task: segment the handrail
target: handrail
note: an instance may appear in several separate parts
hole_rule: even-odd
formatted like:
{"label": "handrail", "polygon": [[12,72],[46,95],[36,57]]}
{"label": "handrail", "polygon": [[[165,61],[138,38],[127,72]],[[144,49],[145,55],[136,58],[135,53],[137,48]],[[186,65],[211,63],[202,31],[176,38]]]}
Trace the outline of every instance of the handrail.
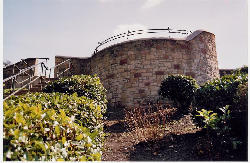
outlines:
{"label": "handrail", "polygon": [[[11,87],[13,91],[10,95],[7,96],[4,100],[8,99],[10,96],[14,95],[21,90],[28,86],[29,86],[29,90],[28,88],[29,91],[31,87],[31,84],[37,80],[37,79],[42,77],[42,74],[45,74],[45,79],[46,77],[46,71],[48,70],[50,71],[49,76],[49,78],[50,80],[51,70],[54,69],[67,62],[69,62],[69,64],[68,68],[67,68],[61,72],[58,72],[56,75],[56,77],[58,77],[63,74],[67,71],[71,69],[71,59],[67,59],[59,64],[54,66],[49,69],[45,64],[44,62],[41,62],[37,64],[31,66],[23,69],[21,69],[17,66],[14,63],[13,70],[13,75],[15,66],[20,72],[7,78],[2,81],[5,82],[6,82],[12,79],[11,85],[12,85]],[[40,65],[41,65],[42,71],[38,77],[34,76],[34,74],[33,70],[32,69]],[[29,77],[21,81],[16,80],[18,75],[22,74],[24,73]],[[16,83],[22,85],[29,80],[29,82],[20,88],[18,88],[15,92]],[[33,71],[30,71],[30,74],[26,72],[29,70],[31,70]],[[36,77],[35,79],[33,78]]]}
{"label": "handrail", "polygon": [[41,77],[39,76],[37,77],[33,80],[25,85],[14,92],[8,96],[2,101],[4,101],[11,97],[11,96],[15,94],[26,87],[28,85],[29,85],[34,82],[39,78]]}
{"label": "handrail", "polygon": [[70,67],[66,69],[62,72],[57,74],[57,77],[63,74],[69,70],[70,68]]}
{"label": "handrail", "polygon": [[49,69],[55,68],[64,63],[71,60],[72,59],[68,59],[64,61],[59,64],[52,67]]}
{"label": "handrail", "polygon": [[16,77],[17,76],[33,68],[40,64],[44,63],[42,62],[39,63],[34,65],[33,65],[27,68],[23,69],[18,73],[3,80],[3,82],[5,82]]}
{"label": "handrail", "polygon": [[[27,62],[25,61],[28,59],[45,59],[46,61],[50,59],[49,58],[40,57],[36,58],[32,58],[20,59],[22,60],[16,63],[22,62],[29,66]],[[2,68],[7,68],[7,67],[17,64],[15,63],[11,63],[7,65]]]}
{"label": "handrail", "polygon": [[[14,67],[15,67],[20,71],[22,71],[22,69],[21,69],[16,65],[14,63]],[[31,75],[26,72],[23,72],[27,75],[29,76]]]}
{"label": "handrail", "polygon": [[71,59],[68,59],[54,66],[49,69],[50,73],[49,71],[49,79],[50,77],[52,68],[53,69],[54,69],[59,66],[67,62],[69,62],[69,68],[68,68],[64,71],[58,75],[55,76],[58,77],[62,74],[69,70],[70,68],[71,63]]}

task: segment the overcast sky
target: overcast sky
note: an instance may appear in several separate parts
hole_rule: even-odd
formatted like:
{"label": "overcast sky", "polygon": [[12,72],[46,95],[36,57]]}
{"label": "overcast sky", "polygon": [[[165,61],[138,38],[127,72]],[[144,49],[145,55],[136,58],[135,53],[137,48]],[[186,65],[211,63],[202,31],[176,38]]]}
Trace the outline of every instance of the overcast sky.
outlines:
{"label": "overcast sky", "polygon": [[[216,35],[216,42],[219,68],[233,68],[240,67],[248,64],[247,41],[247,0],[3,0],[3,34],[4,60],[9,60],[15,62],[21,59],[31,57],[50,57],[52,62],[54,62],[54,56],[58,55],[82,57],[86,57],[91,56],[99,41],[102,41],[116,33],[126,32],[130,29],[138,29],[161,28],[184,29],[194,31],[200,29],[204,29]],[[163,33],[147,35],[142,34],[138,37],[167,37],[168,33]],[[179,36],[170,36],[173,37],[181,37]]]}

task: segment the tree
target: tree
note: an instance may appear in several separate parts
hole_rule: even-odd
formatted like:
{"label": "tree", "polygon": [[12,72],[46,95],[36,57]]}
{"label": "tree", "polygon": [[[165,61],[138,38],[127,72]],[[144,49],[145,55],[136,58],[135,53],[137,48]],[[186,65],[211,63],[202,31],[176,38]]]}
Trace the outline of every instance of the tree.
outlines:
{"label": "tree", "polygon": [[11,64],[11,61],[7,60],[4,60],[3,62],[3,66],[6,67],[6,66]]}

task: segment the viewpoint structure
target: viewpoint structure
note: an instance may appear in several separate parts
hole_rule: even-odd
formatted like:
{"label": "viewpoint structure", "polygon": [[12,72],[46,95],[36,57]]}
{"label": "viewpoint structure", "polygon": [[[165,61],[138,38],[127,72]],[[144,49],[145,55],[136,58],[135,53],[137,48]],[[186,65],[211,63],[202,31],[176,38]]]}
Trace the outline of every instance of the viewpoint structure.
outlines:
{"label": "viewpoint structure", "polygon": [[107,47],[88,58],[69,57],[61,56],[56,56],[55,60],[55,64],[61,63],[63,61],[70,58],[72,59],[72,74],[97,74],[100,78],[104,86],[107,90],[107,98],[111,105],[121,104],[127,106],[132,106],[146,99],[155,100],[159,97],[158,92],[162,81],[168,74],[180,74],[190,76],[196,79],[199,84],[201,84],[209,80],[219,77],[219,73],[215,40],[215,35],[209,32],[202,30],[197,30],[190,35],[182,39],[164,38],[151,38],[130,40]]}

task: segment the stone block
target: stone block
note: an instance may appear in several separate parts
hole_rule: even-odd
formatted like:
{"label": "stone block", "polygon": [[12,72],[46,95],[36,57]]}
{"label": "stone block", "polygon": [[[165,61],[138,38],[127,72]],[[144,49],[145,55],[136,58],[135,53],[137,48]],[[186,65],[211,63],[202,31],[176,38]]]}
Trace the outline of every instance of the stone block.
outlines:
{"label": "stone block", "polygon": [[127,59],[124,59],[120,60],[120,65],[128,64],[127,63]]}
{"label": "stone block", "polygon": [[145,82],[144,85],[146,86],[150,86],[150,82]]}
{"label": "stone block", "polygon": [[115,75],[113,74],[108,74],[106,77],[106,79],[109,79],[114,78]]}
{"label": "stone block", "polygon": [[165,74],[164,71],[156,71],[155,74],[158,75],[164,75]]}
{"label": "stone block", "polygon": [[180,69],[180,64],[174,64],[174,69],[178,69],[176,70]]}

